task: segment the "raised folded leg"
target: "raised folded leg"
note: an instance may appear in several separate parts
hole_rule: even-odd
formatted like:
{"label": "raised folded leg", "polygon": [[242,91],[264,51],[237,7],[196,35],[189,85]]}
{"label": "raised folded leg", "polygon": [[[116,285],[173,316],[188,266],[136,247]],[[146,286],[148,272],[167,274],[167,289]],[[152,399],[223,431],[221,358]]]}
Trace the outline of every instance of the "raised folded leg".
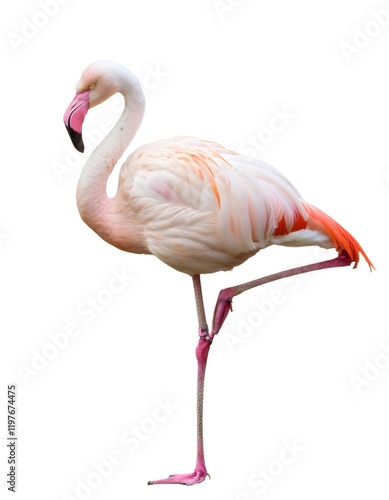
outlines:
{"label": "raised folded leg", "polygon": [[232,299],[245,291],[273,281],[292,276],[318,270],[336,267],[349,266],[352,262],[351,258],[346,252],[342,252],[338,257],[325,261],[298,267],[270,275],[262,278],[221,290],[218,297],[214,312],[211,334],[208,336],[212,339],[220,330],[228,314],[232,309]]}

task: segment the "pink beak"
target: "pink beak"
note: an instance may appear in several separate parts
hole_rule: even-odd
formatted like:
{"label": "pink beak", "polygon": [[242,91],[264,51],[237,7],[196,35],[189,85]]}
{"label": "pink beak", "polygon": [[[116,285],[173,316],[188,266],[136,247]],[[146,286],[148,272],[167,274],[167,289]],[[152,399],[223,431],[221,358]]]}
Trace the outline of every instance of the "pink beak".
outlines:
{"label": "pink beak", "polygon": [[90,90],[88,90],[76,94],[64,115],[64,122],[70,137],[75,148],[80,152],[84,152],[84,144],[82,138],[82,125],[89,108],[89,96]]}

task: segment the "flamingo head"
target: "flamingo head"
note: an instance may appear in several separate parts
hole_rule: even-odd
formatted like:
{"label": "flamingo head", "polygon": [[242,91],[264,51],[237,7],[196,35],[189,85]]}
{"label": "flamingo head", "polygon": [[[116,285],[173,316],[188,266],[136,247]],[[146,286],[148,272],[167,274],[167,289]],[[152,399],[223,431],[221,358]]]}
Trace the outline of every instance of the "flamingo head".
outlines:
{"label": "flamingo head", "polygon": [[89,65],[83,72],[79,81],[76,86],[76,94],[67,109],[64,115],[64,123],[74,146],[79,152],[84,152],[84,145],[82,137],[82,127],[86,114],[90,108],[99,104],[106,100],[117,92],[121,91],[122,85],[122,76],[127,70],[119,64],[108,61],[98,61]]}

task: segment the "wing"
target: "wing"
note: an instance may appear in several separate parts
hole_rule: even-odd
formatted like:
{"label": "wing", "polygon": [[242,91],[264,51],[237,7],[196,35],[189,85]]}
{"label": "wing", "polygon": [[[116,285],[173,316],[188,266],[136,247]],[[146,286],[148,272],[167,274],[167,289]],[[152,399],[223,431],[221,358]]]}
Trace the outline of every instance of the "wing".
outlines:
{"label": "wing", "polygon": [[[305,203],[295,187],[278,171],[264,162],[243,156],[228,150],[217,144],[192,138],[180,137],[156,142],[138,148],[123,165],[120,175],[118,191],[122,204],[127,205],[127,212],[143,227],[143,239],[150,253],[177,270],[193,275],[232,269],[260,250],[274,244],[294,246],[313,245],[341,249],[344,241],[344,234],[336,230],[326,231],[329,227],[322,219],[318,225],[313,207]],[[359,256],[359,250],[353,253]]]}
{"label": "wing", "polygon": [[305,220],[308,216],[300,196],[290,182],[277,171],[265,163],[241,156],[214,143],[191,138],[180,137],[169,140],[155,142],[138,148],[129,158],[123,166],[120,173],[118,195],[132,217],[136,219],[143,228],[143,238],[150,252],[172,267],[189,274],[204,273],[230,269],[244,261],[259,250],[273,243],[272,238],[280,224],[286,228],[293,228],[298,220]]}

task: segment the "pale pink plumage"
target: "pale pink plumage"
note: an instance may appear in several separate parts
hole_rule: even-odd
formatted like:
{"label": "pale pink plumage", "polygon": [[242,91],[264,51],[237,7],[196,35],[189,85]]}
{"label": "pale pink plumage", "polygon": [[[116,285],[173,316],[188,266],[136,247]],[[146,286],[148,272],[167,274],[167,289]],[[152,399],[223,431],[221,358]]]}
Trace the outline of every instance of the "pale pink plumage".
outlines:
{"label": "pale pink plumage", "polygon": [[[144,243],[144,253],[151,253],[168,265],[190,275],[210,273],[229,270],[242,263],[257,252],[273,244],[292,246],[318,245],[327,248],[337,247],[336,242],[317,225],[309,224],[313,214],[296,189],[280,172],[264,162],[243,156],[228,150],[217,144],[190,137],[177,137],[147,144],[134,151],[121,168],[119,182],[114,209],[120,215],[123,231],[135,221],[141,228],[139,237]],[[124,250],[133,251],[133,242],[124,236],[119,240],[110,242]],[[297,218],[306,221],[306,227],[291,231]],[[281,221],[286,229],[280,234],[276,233]]]}
{"label": "pale pink plumage", "polygon": [[[88,66],[77,85],[77,93],[64,116],[65,123],[75,146],[82,152],[83,146],[81,134],[83,121],[89,108],[99,104],[118,91],[125,97],[125,109],[117,124],[91,156],[84,168],[77,188],[77,202],[82,219],[107,242],[127,252],[152,254],[171,267],[192,276],[199,320],[200,339],[197,351],[198,367],[198,453],[195,473],[176,475],[153,483],[170,483],[193,484],[203,481],[207,474],[204,460],[202,430],[202,395],[206,362],[210,344],[214,335],[218,332],[230,309],[232,297],[250,288],[272,280],[317,269],[348,265],[352,262],[358,264],[360,252],[372,269],[372,264],[356,240],[343,228],[323,212],[304,201],[293,185],[279,172],[264,162],[240,155],[214,143],[189,137],[178,137],[145,145],[135,150],[121,167],[117,195],[110,199],[106,193],[107,180],[113,168],[140,126],[144,111],[144,96],[138,81],[132,73],[122,66],[108,61],[99,61]],[[208,333],[201,293],[200,274],[231,269],[272,244],[290,246],[316,245],[338,250],[339,257],[330,261],[283,272],[276,275],[222,291],[216,305],[212,331]]]}

